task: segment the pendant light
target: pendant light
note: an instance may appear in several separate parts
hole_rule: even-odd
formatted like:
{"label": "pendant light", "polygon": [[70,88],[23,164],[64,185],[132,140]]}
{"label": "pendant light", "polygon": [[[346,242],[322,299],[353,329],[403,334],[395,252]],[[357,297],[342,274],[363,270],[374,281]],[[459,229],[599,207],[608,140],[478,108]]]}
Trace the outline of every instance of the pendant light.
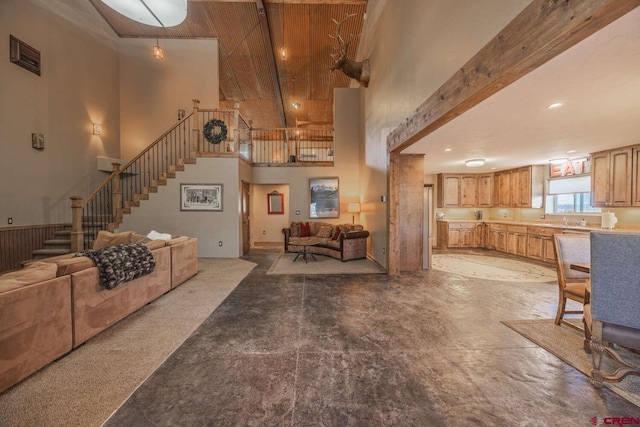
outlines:
{"label": "pendant light", "polygon": [[285,33],[284,12],[284,0],[283,0],[281,4],[280,11],[281,18],[282,36],[282,45],[280,48],[280,59],[284,61],[285,60],[287,59],[287,50],[285,46]]}
{"label": "pendant light", "polygon": [[297,110],[298,109],[300,108],[300,104],[295,101],[296,97],[295,96],[295,87],[296,77],[292,77],[293,87],[293,98],[292,107]]}
{"label": "pendant light", "polygon": [[159,45],[158,37],[156,37],[156,44],[157,45],[153,46],[152,54],[155,59],[160,60],[164,59],[163,51],[161,47]]}

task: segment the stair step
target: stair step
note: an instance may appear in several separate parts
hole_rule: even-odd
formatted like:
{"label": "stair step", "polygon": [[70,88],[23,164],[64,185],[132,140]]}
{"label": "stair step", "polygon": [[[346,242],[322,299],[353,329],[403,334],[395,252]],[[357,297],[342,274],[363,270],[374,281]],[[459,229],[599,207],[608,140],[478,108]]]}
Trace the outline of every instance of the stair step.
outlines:
{"label": "stair step", "polygon": [[157,193],[158,191],[158,187],[153,186],[151,187],[145,187],[145,191],[148,193]]}
{"label": "stair step", "polygon": [[196,164],[196,158],[189,158],[187,159],[182,159],[183,164]]}
{"label": "stair step", "polygon": [[174,172],[166,172],[162,174],[163,178],[163,179],[167,179],[174,178],[176,177],[176,173]]}
{"label": "stair step", "polygon": [[161,186],[165,186],[167,182],[167,180],[162,178],[156,180],[152,180],[152,186],[156,186],[154,187]]}
{"label": "stair step", "polygon": [[55,231],[53,234],[55,239],[56,238],[61,238],[66,239],[70,238],[71,232],[71,230],[61,230],[59,231]]}
{"label": "stair step", "polygon": [[137,207],[141,206],[140,205],[139,201],[132,200],[134,201],[129,201],[125,202],[125,208]]}
{"label": "stair step", "polygon": [[121,208],[121,213],[124,214],[131,214],[131,208],[129,207],[124,207],[126,208]]}
{"label": "stair step", "polygon": [[175,171],[184,171],[185,169],[184,164],[180,164],[175,166],[174,165]]}
{"label": "stair step", "polygon": [[149,194],[138,194],[134,195],[134,200],[138,201],[143,200],[148,200],[149,198]]}
{"label": "stair step", "polygon": [[43,243],[45,247],[45,248],[52,247],[66,246],[70,247],[71,241],[70,239],[52,239],[48,240],[45,240]]}
{"label": "stair step", "polygon": [[64,249],[41,249],[35,250],[31,253],[35,260],[36,259],[42,259],[71,253],[71,251],[72,250],[63,248]]}

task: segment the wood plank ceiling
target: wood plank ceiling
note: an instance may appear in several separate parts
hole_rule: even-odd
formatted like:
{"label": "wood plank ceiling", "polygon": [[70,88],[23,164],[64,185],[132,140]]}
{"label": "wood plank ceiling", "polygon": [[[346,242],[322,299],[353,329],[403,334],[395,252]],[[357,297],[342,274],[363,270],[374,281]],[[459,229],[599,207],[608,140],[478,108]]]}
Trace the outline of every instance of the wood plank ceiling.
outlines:
{"label": "wood plank ceiling", "polygon": [[[333,128],[333,89],[337,87],[350,87],[350,79],[338,71],[328,71],[333,62],[330,54],[335,52],[335,42],[327,35],[336,33],[333,19],[340,20],[347,14],[356,14],[342,25],[342,37],[361,34],[368,0],[188,0],[187,19],[176,27],[158,28],[138,23],[119,14],[98,0],[89,0],[119,37],[156,38],[218,38],[220,71],[220,109],[232,108],[235,101],[239,101],[241,115],[247,121],[251,120],[253,128],[269,129],[287,127],[303,126]],[[355,59],[359,40],[357,36],[349,48],[348,57]],[[285,45],[287,53],[286,61],[280,58],[280,48]],[[294,103],[300,104],[298,110],[293,107]]]}

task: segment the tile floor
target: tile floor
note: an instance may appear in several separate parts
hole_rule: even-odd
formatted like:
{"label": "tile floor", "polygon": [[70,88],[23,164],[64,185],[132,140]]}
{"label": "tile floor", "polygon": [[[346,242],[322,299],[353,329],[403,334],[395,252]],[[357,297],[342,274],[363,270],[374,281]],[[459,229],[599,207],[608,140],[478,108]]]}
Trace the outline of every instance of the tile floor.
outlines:
{"label": "tile floor", "polygon": [[265,275],[280,249],[253,249],[245,259],[259,264],[184,344],[156,371],[104,425],[109,426],[225,426],[229,425],[356,426],[547,426],[590,425],[591,416],[640,417],[640,409],[606,389],[595,390],[584,375],[500,323],[503,319],[553,318],[558,294],[555,283],[518,283],[470,278],[436,270],[400,275],[270,276]]}

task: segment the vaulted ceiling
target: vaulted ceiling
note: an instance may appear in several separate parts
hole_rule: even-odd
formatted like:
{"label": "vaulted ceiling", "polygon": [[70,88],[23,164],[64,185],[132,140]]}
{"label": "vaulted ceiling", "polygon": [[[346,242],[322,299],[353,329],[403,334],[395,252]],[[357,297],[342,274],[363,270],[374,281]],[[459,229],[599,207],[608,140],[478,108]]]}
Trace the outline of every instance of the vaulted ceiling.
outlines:
{"label": "vaulted ceiling", "polygon": [[[160,38],[218,38],[220,71],[220,108],[232,108],[235,101],[240,101],[240,113],[245,120],[251,120],[253,128],[279,128],[300,126],[332,128],[333,124],[333,89],[337,87],[350,87],[350,79],[339,71],[329,71],[333,61],[330,54],[335,53],[335,42],[328,34],[335,35],[336,26],[333,20],[340,20],[348,14],[356,14],[342,25],[341,33],[342,37],[357,36],[349,47],[347,57],[354,59],[358,48],[358,36],[362,30],[368,0],[188,0],[187,19],[178,26],[166,28],[148,26],[129,19],[117,13],[99,0],[89,0],[119,37]],[[282,45],[287,49],[287,60],[282,60],[279,55]],[[294,108],[293,103],[299,104],[299,108]]]}

